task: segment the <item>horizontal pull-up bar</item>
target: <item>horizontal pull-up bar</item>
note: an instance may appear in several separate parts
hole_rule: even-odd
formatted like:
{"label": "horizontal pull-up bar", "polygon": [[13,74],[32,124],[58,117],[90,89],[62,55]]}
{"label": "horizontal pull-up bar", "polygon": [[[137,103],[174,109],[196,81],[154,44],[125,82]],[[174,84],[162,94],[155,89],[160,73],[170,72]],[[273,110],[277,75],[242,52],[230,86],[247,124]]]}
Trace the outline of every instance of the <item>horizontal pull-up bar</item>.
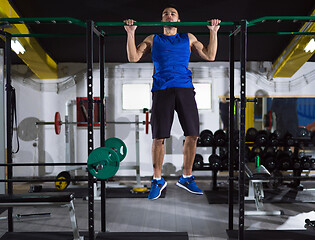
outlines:
{"label": "horizontal pull-up bar", "polygon": [[12,24],[24,24],[28,23],[35,24],[73,24],[78,25],[84,27],[86,27],[86,22],[74,18],[62,17],[57,17],[53,18],[49,17],[42,17],[38,18],[0,18],[0,22],[6,22]]}
{"label": "horizontal pull-up bar", "polygon": [[249,21],[247,26],[249,27],[257,24],[266,22],[267,21],[271,21],[281,23],[279,22],[286,21],[291,21],[296,22],[300,21],[305,22],[311,22],[315,21],[315,16],[266,16],[261,18],[260,18]]}
{"label": "horizontal pull-up bar", "polygon": [[[315,32],[247,32],[247,34],[252,35],[315,35]],[[125,36],[126,34],[126,32],[122,32],[118,33],[105,33],[105,36]],[[199,35],[200,36],[205,35],[203,36],[207,36],[210,34],[207,32],[193,32],[193,31],[189,33],[191,33],[195,35]],[[153,32],[149,32],[147,33],[138,33],[135,35],[140,36],[147,36],[153,34],[158,34]],[[228,32],[218,32],[218,35],[229,35],[232,33]],[[12,36],[14,36],[13,34]]]}
{"label": "horizontal pull-up bar", "polygon": [[[0,18],[0,23],[19,24],[72,24],[77,25],[82,27],[86,27],[86,22],[78,19],[66,17],[40,17],[38,18]],[[288,21],[299,22],[297,21],[306,22],[315,22],[315,16],[268,16],[248,21],[247,27],[248,27],[269,21],[276,22]],[[141,26],[206,26],[210,24],[209,22],[135,22],[134,25]],[[123,22],[95,22],[95,26],[124,26],[127,25]],[[239,25],[239,22],[221,22],[219,25],[223,26],[226,25]]]}
{"label": "horizontal pull-up bar", "polygon": [[74,34],[68,33],[57,33],[51,34],[47,33],[39,34],[34,34],[30,33],[32,34],[11,34],[12,37],[34,37],[38,38],[53,37],[84,37],[87,35],[84,33],[72,33]]}
{"label": "horizontal pull-up bar", "polygon": [[[35,37],[39,38],[54,37],[83,37],[87,35],[84,33],[76,33],[72,34],[60,33],[61,34],[55,33],[57,34],[11,34],[12,37]],[[248,32],[249,35],[315,35],[315,32]],[[127,32],[120,32],[118,33],[104,33],[104,36],[125,36]],[[207,36],[210,34],[207,32],[189,32],[195,35],[202,36],[202,35]],[[158,34],[155,32],[148,32],[146,33],[137,33],[137,36],[146,36],[154,34]],[[228,32],[218,32],[218,35],[229,35],[232,33]],[[1,36],[1,32],[0,30],[0,34]]]}
{"label": "horizontal pull-up bar", "polygon": [[[211,24],[208,22],[135,22],[134,25],[141,26],[206,26]],[[96,22],[95,25],[98,26],[124,26],[127,25],[123,22]],[[237,23],[232,22],[222,22],[218,24],[222,26],[225,25],[233,25]]]}

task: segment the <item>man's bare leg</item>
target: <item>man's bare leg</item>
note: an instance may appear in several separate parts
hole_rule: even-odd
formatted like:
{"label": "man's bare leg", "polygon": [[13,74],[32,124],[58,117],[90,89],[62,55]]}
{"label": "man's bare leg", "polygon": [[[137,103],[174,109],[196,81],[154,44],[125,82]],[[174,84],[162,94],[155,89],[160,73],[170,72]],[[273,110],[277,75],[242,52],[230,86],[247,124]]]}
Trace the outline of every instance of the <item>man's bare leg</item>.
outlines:
{"label": "man's bare leg", "polygon": [[151,183],[151,189],[148,198],[152,200],[158,199],[160,197],[163,190],[167,186],[167,182],[161,177],[161,174],[165,149],[164,146],[164,139],[153,139],[152,148],[152,157],[154,173],[153,179]]}
{"label": "man's bare leg", "polygon": [[192,175],[192,169],[195,157],[196,152],[196,148],[198,137],[199,136],[188,136],[185,138],[185,142],[183,148],[184,160],[183,171],[183,175]]}
{"label": "man's bare leg", "polygon": [[164,139],[153,139],[152,148],[152,158],[154,174],[154,178],[161,178],[161,174],[163,162],[165,150],[164,145]]}

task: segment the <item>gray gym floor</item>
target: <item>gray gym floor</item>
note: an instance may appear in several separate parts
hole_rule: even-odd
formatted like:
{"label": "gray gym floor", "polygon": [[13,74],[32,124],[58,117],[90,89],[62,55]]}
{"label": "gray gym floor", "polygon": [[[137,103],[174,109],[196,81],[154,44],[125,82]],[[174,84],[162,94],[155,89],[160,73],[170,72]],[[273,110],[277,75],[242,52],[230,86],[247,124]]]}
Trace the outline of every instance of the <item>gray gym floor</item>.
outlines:
{"label": "gray gym floor", "polygon": [[[155,201],[151,201],[145,198],[110,198],[106,200],[107,220],[107,230],[111,232],[188,232],[189,240],[200,240],[207,239],[216,240],[227,239],[226,229],[228,228],[228,204],[209,204],[205,195],[199,196],[191,194],[180,188],[175,185],[176,181],[169,179],[165,198],[161,198]],[[265,210],[283,210],[285,215],[279,216],[247,216],[245,221],[246,229],[251,230],[268,229],[272,230],[283,229],[303,229],[305,217],[315,221],[315,203],[292,203],[288,204],[280,203],[278,204],[264,204]],[[13,214],[20,214],[41,213],[50,212],[52,217],[33,219],[29,219],[21,221],[14,219],[14,231],[21,232],[34,232],[45,231],[50,232],[67,231],[71,232],[71,226],[67,209],[65,208],[24,207],[20,208],[16,207]],[[80,198],[75,200],[75,207],[78,224],[80,231],[88,231],[87,216],[87,201]],[[95,203],[95,229],[97,232],[100,228],[100,204],[97,200]],[[201,180],[203,181],[197,181],[199,186],[204,190],[211,190],[210,181]],[[0,231],[1,237],[7,230],[7,220],[0,220]],[[236,230],[238,221],[238,206],[234,204],[234,225]],[[255,210],[255,204],[246,204],[246,210]],[[0,217],[5,217],[7,212],[3,212]]]}

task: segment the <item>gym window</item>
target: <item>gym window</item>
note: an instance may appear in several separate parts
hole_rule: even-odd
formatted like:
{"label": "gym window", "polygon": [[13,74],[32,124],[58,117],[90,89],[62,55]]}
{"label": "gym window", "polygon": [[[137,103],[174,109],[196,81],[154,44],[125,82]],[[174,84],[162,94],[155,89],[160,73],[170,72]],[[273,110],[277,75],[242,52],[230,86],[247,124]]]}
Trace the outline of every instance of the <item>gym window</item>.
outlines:
{"label": "gym window", "polygon": [[211,93],[212,87],[211,83],[194,83],[195,90],[196,94],[195,97],[198,109],[203,109],[203,110],[207,109],[208,110],[212,108],[211,99],[212,99],[212,95]]}
{"label": "gym window", "polygon": [[122,109],[125,110],[143,110],[141,109],[146,108],[150,109],[151,107],[151,85],[149,84],[123,84],[122,87]]}

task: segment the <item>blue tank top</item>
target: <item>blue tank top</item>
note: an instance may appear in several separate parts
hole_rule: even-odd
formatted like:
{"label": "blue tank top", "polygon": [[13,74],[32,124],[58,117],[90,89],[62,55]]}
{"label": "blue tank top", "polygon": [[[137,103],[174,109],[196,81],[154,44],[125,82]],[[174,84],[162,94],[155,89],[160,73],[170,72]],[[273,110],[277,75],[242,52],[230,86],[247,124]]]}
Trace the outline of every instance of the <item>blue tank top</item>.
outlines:
{"label": "blue tank top", "polygon": [[173,87],[193,88],[192,79],[192,74],[188,67],[190,56],[190,45],[188,35],[187,33],[175,34],[177,35],[167,36],[163,34],[158,34],[154,36],[152,50],[151,54],[155,72],[153,76],[153,84],[152,91],[155,91]]}

